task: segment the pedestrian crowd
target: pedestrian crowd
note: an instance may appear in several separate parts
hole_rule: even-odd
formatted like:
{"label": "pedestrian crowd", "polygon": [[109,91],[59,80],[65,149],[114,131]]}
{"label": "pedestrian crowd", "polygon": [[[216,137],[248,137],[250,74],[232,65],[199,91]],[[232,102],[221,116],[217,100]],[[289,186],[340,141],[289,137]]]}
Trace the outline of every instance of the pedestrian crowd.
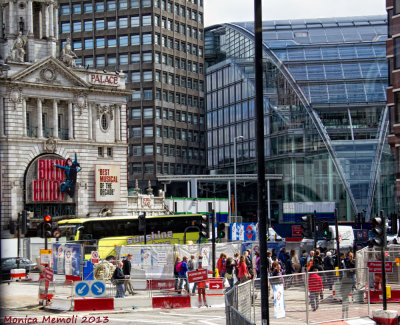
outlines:
{"label": "pedestrian crowd", "polygon": [[[333,271],[338,264],[341,269],[352,269],[356,268],[353,252],[339,254],[339,263],[337,263],[336,251],[322,251],[318,249],[309,251],[303,250],[299,258],[293,249],[288,252],[284,246],[277,254],[276,249],[267,252],[267,269],[270,285],[283,284],[285,289],[293,285],[304,283],[304,277],[299,273],[309,272],[308,285],[309,297],[312,310],[315,311],[319,306],[319,299],[323,299],[324,288],[332,290],[335,277],[332,272],[318,273],[322,271]],[[253,252],[249,249],[244,251],[242,255],[236,253],[229,258],[225,253],[221,253],[217,261],[215,273],[217,277],[223,278],[227,292],[236,285],[255,278],[260,278],[260,253],[256,250],[253,257]],[[197,289],[199,306],[207,306],[206,293],[206,281],[195,282],[191,287],[188,280],[187,272],[203,269],[203,257],[191,255],[190,258],[176,256],[174,265],[175,291],[180,295],[184,290],[189,294],[194,295]],[[126,291],[133,295],[133,287],[130,279],[132,255],[128,254],[127,258],[117,262],[117,267],[112,277],[116,286],[116,297],[124,298]],[[341,286],[342,293],[346,296],[355,288],[355,270],[343,271]]]}

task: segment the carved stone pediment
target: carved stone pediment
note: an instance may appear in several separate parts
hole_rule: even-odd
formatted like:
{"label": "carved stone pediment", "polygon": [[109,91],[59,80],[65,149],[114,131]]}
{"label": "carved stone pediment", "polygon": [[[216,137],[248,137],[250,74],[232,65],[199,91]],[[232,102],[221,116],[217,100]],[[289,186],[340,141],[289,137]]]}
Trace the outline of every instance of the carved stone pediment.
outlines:
{"label": "carved stone pediment", "polygon": [[72,88],[89,88],[89,84],[75,73],[74,70],[67,67],[53,57],[49,57],[34,64],[11,77],[12,81],[18,81],[26,83],[30,83],[36,86],[46,85],[58,86]]}

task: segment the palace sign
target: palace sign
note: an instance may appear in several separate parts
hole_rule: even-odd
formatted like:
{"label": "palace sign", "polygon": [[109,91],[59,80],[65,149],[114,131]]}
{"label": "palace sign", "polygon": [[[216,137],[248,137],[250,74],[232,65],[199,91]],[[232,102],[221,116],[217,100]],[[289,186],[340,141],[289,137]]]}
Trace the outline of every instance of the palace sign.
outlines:
{"label": "palace sign", "polygon": [[101,74],[91,73],[88,77],[90,83],[94,85],[100,85],[117,87],[120,86],[120,77],[118,76]]}

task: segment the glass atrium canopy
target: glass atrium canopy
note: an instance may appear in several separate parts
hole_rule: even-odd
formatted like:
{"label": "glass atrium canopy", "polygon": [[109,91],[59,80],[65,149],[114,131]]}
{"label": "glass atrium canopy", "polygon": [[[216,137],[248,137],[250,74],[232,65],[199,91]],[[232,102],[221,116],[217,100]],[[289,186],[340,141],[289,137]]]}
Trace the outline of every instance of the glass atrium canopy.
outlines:
{"label": "glass atrium canopy", "polygon": [[[340,215],[349,220],[358,212],[367,218],[381,209],[389,213],[394,210],[393,158],[386,141],[388,129],[388,117],[386,105],[387,69],[386,54],[387,22],[385,16],[356,17],[267,21],[263,23],[265,130],[266,168],[269,173],[277,172],[285,175],[282,184],[277,184],[276,201],[280,208],[284,202],[313,201],[335,201]],[[245,131],[245,126],[251,126],[255,118],[244,109],[254,105],[254,22],[241,22],[211,26],[205,32],[205,50],[207,65],[207,82],[208,168],[228,173],[232,166],[232,142],[234,137],[244,133],[245,141],[238,150],[238,163],[245,172],[255,171],[254,139],[252,130]],[[295,221],[286,216],[283,210],[283,221]],[[249,150],[250,155],[240,153]],[[234,106],[235,114],[229,113]],[[229,116],[225,120],[225,109]],[[241,112],[237,113],[238,104]]]}

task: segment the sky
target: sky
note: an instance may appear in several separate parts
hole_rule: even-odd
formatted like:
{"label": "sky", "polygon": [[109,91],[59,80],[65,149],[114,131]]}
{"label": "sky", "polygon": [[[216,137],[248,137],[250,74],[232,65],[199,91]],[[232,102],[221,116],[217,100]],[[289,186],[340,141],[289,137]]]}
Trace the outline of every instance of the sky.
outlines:
{"label": "sky", "polygon": [[[314,18],[343,17],[348,16],[379,15],[386,15],[386,0],[262,0],[262,20],[268,20]],[[204,0],[204,12],[205,26],[208,26],[220,23],[248,21],[254,20],[254,0]]]}

